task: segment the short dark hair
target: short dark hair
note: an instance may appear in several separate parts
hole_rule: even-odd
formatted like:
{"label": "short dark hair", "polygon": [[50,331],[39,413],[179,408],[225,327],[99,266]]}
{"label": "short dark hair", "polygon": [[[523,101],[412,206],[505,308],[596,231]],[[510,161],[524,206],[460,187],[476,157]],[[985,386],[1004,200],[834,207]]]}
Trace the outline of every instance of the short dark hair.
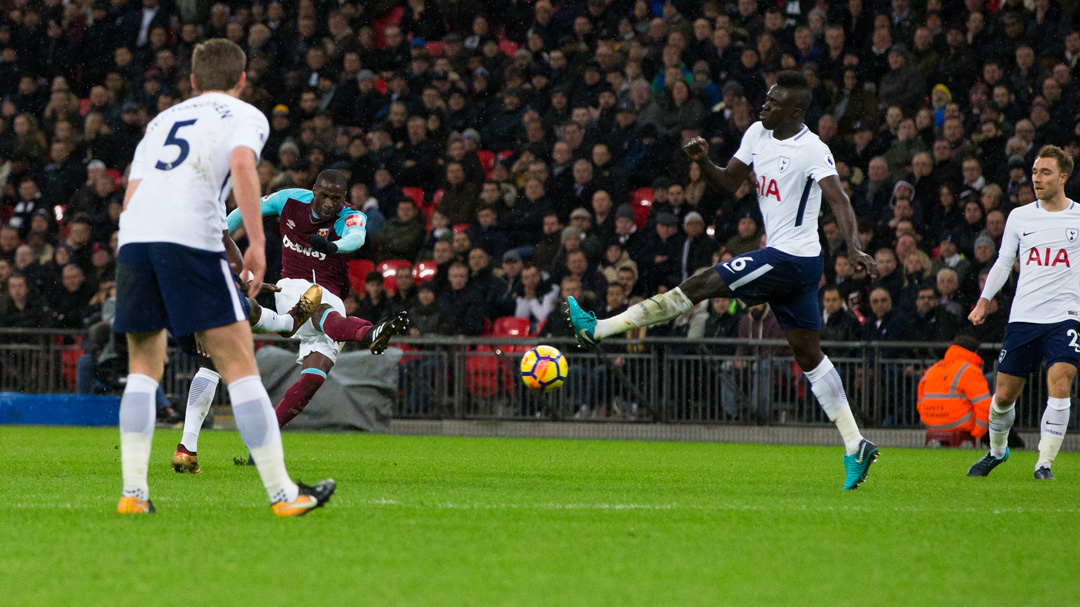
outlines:
{"label": "short dark hair", "polygon": [[960,347],[972,352],[977,352],[981,345],[980,341],[974,335],[962,334],[954,338],[952,344]]}
{"label": "short dark hair", "polygon": [[348,182],[348,180],[343,172],[334,169],[326,169],[319,173],[315,182],[322,182],[328,185],[346,187]]}
{"label": "short dark hair", "polygon": [[838,286],[834,285],[829,285],[825,286],[822,292],[823,294],[833,291],[837,293],[839,296],[839,290]]}
{"label": "short dark hair", "polygon": [[812,97],[811,89],[808,81],[806,77],[802,72],[790,70],[779,73],[776,78],[776,85],[788,90],[793,96],[799,108],[805,112],[809,107]]}

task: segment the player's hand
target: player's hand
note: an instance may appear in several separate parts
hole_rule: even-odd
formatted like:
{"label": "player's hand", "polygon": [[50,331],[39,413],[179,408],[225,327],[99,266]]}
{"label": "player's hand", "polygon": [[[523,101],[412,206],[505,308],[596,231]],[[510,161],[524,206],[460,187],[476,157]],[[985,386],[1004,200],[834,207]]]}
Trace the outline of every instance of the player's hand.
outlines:
{"label": "player's hand", "polygon": [[324,237],[317,234],[309,236],[308,241],[309,245],[316,251],[326,254],[335,254],[338,250],[338,246],[334,243],[329,241]]}
{"label": "player's hand", "polygon": [[854,255],[854,263],[857,270],[860,266],[865,268],[870,277],[877,277],[876,266],[876,261],[874,257],[864,252],[856,251]]}
{"label": "player's hand", "polygon": [[706,140],[700,137],[696,137],[684,145],[683,150],[689,156],[691,160],[698,161],[702,161],[707,159],[709,149],[709,145]]}
{"label": "player's hand", "polygon": [[266,268],[265,251],[265,246],[249,246],[244,255],[244,266],[251,276],[251,281],[248,286],[247,292],[249,297],[254,299],[259,294]]}
{"label": "player's hand", "polygon": [[968,319],[972,324],[977,326],[982,324],[985,320],[987,299],[980,298],[975,307],[969,315]]}
{"label": "player's hand", "polygon": [[262,283],[261,285],[260,292],[272,292],[276,293],[281,291],[281,288],[276,285],[272,283]]}

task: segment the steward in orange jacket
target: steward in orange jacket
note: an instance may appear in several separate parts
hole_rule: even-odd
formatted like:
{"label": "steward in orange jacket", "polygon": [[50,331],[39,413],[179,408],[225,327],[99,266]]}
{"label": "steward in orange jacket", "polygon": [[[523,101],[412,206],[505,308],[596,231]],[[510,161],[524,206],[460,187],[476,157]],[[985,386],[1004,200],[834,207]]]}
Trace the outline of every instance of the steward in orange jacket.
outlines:
{"label": "steward in orange jacket", "polygon": [[962,432],[969,433],[977,440],[987,433],[989,410],[991,400],[988,385],[981,371],[982,358],[977,354],[979,343],[974,337],[964,335],[956,338],[942,360],[936,363],[925,372],[918,386],[918,401],[917,408],[922,422],[929,430]]}

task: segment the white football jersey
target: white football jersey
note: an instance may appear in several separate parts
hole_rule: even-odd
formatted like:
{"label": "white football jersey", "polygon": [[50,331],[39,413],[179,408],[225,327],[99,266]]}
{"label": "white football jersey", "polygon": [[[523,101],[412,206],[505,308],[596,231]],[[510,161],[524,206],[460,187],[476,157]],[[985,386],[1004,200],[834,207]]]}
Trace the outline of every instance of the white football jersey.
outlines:
{"label": "white football jersey", "polygon": [[[1010,322],[1053,324],[1067,320],[1080,320],[1080,205],[1072,201],[1066,209],[1058,212],[1048,212],[1038,201],[1013,210],[1007,219],[998,260],[995,264],[1011,270],[1014,261],[1019,260],[1019,277],[1010,315]],[[992,285],[988,284],[983,296],[990,299],[1001,286],[989,293]]]}
{"label": "white football jersey", "polygon": [[224,206],[232,187],[230,172],[230,154],[234,148],[242,146],[252,149],[258,159],[269,133],[268,121],[260,111],[243,101],[222,93],[206,93],[180,103],[161,113],[150,122],[134,155],[129,180],[141,180],[127,208],[120,216],[119,246],[132,242],[170,242],[208,251],[223,251],[222,231],[226,229]]}
{"label": "white football jersey", "polygon": [[778,140],[758,121],[748,128],[734,157],[752,167],[757,179],[757,190],[759,206],[763,216],[768,246],[793,256],[818,257],[821,253],[818,231],[818,220],[821,204],[821,189],[817,181],[836,174],[835,162],[827,145],[804,125],[799,134],[784,140]]}

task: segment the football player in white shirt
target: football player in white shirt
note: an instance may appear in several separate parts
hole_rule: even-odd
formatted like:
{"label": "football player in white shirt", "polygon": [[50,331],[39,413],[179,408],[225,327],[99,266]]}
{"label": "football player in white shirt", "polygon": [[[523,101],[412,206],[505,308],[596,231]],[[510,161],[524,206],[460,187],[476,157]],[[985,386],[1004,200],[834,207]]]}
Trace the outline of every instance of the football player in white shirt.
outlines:
{"label": "football player in white shirt", "polygon": [[573,298],[568,298],[568,317],[579,343],[589,348],[601,339],[640,327],[670,321],[703,300],[718,297],[738,297],[748,305],[769,302],[826,415],[837,425],[846,447],[844,490],[855,489],[863,481],[879,450],[861,435],[850,408],[838,373],[820,347],[820,311],[816,292],[824,269],[818,234],[818,217],[822,195],[829,203],[845,236],[852,260],[874,274],[874,258],[861,251],[856,222],[849,199],[843,191],[829,148],[803,124],[812,93],[803,74],[785,71],[769,91],[759,119],[744,135],[739,149],[726,168],[719,168],[707,158],[708,144],[700,137],[689,142],[683,149],[698,164],[708,180],[734,193],[754,171],[759,205],[764,219],[769,246],[715,265],[715,271],[698,274],[667,293],[653,297],[612,318],[601,321],[583,310]]}
{"label": "football player in white shirt", "polygon": [[221,236],[224,226],[221,208],[232,187],[250,242],[243,265],[252,275],[249,295],[254,298],[261,286],[266,263],[256,163],[269,131],[267,119],[257,109],[238,99],[245,86],[246,55],[238,45],[223,38],[200,43],[194,50],[191,83],[198,95],[159,114],[148,126],[132,160],[120,223],[117,265],[117,306],[114,330],[128,335],[129,375],[120,406],[123,494],[117,509],[122,514],[154,513],[146,478],[154,427],[154,395],[163,372],[167,328],[177,337],[195,333],[225,379],[240,435],[253,455],[276,516],[297,516],[323,505],[336,489],[331,478],[309,487],[293,483],[284,466],[281,439],[273,408],[256,366],[246,300],[234,284]]}
{"label": "football player in white shirt", "polygon": [[987,277],[983,292],[969,319],[975,325],[982,324],[986,315],[986,306],[1009,278],[1014,261],[1020,260],[1019,278],[997,367],[995,392],[989,415],[990,452],[969,468],[968,476],[986,476],[1009,457],[1007,438],[1015,417],[1015,404],[1031,372],[1038,370],[1043,360],[1047,362],[1047,406],[1042,417],[1039,454],[1034,473],[1034,479],[1052,480],[1051,466],[1061,446],[1070,415],[1070,392],[1080,359],[1080,205],[1064,196],[1064,186],[1074,167],[1072,158],[1058,147],[1047,145],[1040,150],[1033,168],[1032,179],[1037,201],[1013,210],[1007,220],[999,256]]}

